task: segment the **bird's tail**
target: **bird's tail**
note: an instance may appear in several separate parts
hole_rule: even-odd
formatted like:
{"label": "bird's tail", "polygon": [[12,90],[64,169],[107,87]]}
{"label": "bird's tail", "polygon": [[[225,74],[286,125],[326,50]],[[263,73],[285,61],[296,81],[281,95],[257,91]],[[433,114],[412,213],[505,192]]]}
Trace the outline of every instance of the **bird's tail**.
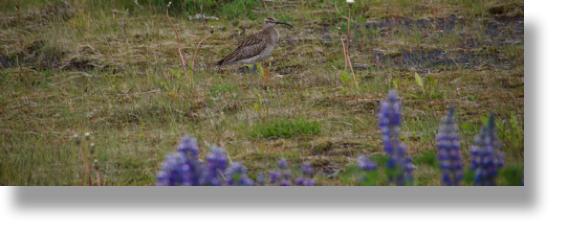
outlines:
{"label": "bird's tail", "polygon": [[225,59],[223,59],[219,61],[214,65],[219,66],[220,66],[220,67],[224,65],[224,63]]}

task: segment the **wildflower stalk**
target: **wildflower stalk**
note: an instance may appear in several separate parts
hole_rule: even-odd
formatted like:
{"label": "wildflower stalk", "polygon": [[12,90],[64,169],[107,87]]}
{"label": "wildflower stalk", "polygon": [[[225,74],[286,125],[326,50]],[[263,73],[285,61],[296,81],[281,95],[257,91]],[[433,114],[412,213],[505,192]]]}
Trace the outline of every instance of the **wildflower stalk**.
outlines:
{"label": "wildflower stalk", "polygon": [[176,34],[178,47],[178,51],[183,65],[183,69],[185,73],[187,72],[186,67],[186,63],[184,59],[181,51],[180,44],[179,36],[177,30],[173,24],[170,18],[168,13],[168,9],[171,5],[171,2],[169,2],[169,3],[166,10],[166,16],[169,22],[173,28]]}
{"label": "wildflower stalk", "polygon": [[24,49],[23,43],[21,27],[20,12],[19,4],[18,6],[16,3],[15,9],[16,7],[18,18],[17,16],[18,28],[18,34],[19,44],[20,48]]}
{"label": "wildflower stalk", "polygon": [[349,13],[347,21],[347,43],[346,50],[347,56],[348,58],[349,50],[350,34],[350,20],[351,16],[350,18],[351,5],[349,5]]}
{"label": "wildflower stalk", "polygon": [[[359,89],[358,88],[358,86],[355,75],[350,59],[348,53],[345,56],[346,62],[347,60],[348,61],[349,66],[351,70],[351,74],[352,73],[355,86],[355,88]],[[341,40],[344,46],[344,42],[342,37],[341,36]],[[344,63],[346,64],[348,62]]]}
{"label": "wildflower stalk", "polygon": [[194,54],[192,65],[192,72],[191,74],[193,80],[194,67],[195,65],[195,60],[199,47],[203,41],[210,37],[213,34],[211,34],[207,36],[198,43],[200,44],[198,44]]}
{"label": "wildflower stalk", "polygon": [[[355,88],[358,89],[358,86],[355,75],[350,58],[349,48],[350,38],[350,29],[351,9],[352,5],[354,2],[354,0],[350,1],[351,0],[347,1],[349,8],[349,13],[347,21],[347,39],[346,54],[346,58],[350,67],[353,75],[353,79],[355,84]],[[345,62],[345,66],[346,68],[346,64],[347,62]]]}
{"label": "wildflower stalk", "polygon": [[474,144],[470,147],[471,160],[471,168],[474,172],[474,183],[477,185],[481,185],[488,186],[495,185],[498,170],[504,166],[504,159],[505,155],[503,151],[500,150],[501,146],[501,143],[498,138],[494,115],[490,114],[487,124],[482,127],[480,134],[476,135],[474,139]]}
{"label": "wildflower stalk", "polygon": [[380,110],[378,114],[380,131],[383,143],[384,150],[390,157],[387,166],[389,181],[398,185],[405,185],[413,180],[413,168],[412,159],[407,154],[407,147],[399,140],[401,116],[401,103],[395,90],[391,90],[388,95],[387,99],[381,101],[380,106]]}
{"label": "wildflower stalk", "polygon": [[463,166],[460,151],[460,138],[458,134],[458,127],[457,127],[454,115],[454,107],[450,107],[447,115],[444,116],[438,131],[437,137],[438,159],[441,163],[440,168],[442,171],[442,177],[441,179],[443,183],[448,186],[459,186],[463,176],[462,170]]}
{"label": "wildflower stalk", "polygon": [[345,46],[344,41],[343,42],[342,37],[341,39],[343,48],[343,51],[345,63],[345,73],[348,69],[347,54],[347,50]]}

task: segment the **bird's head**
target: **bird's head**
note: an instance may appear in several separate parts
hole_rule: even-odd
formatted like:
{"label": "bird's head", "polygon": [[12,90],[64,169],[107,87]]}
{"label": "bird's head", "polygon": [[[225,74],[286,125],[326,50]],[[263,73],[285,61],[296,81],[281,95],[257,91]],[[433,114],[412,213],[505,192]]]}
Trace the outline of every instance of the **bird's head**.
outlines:
{"label": "bird's head", "polygon": [[264,21],[264,28],[273,27],[278,24],[282,24],[287,25],[293,28],[293,26],[289,24],[284,22],[280,22],[275,19],[276,18],[271,17],[267,17]]}

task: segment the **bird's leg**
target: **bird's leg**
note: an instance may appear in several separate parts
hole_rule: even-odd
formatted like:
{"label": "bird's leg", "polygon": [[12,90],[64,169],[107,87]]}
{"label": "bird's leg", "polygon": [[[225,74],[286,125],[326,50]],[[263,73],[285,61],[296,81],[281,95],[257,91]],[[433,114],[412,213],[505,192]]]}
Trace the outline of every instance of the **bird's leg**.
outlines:
{"label": "bird's leg", "polygon": [[257,65],[255,62],[254,66],[255,74],[257,80],[257,84],[258,86],[260,82],[258,74]]}
{"label": "bird's leg", "polygon": [[251,79],[251,85],[255,86],[254,85],[253,80],[253,75],[256,74],[257,82],[258,85],[258,76],[257,67],[256,63],[254,64],[253,65],[251,69],[251,75],[250,73]]}

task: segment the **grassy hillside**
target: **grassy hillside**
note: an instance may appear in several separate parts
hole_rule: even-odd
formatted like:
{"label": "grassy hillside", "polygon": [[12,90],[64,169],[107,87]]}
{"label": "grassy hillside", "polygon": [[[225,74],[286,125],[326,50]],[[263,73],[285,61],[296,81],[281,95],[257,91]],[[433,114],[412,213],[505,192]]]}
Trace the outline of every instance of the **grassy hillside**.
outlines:
{"label": "grassy hillside", "polygon": [[[184,74],[179,57],[175,33],[165,15],[166,1],[68,1],[27,1],[16,9],[14,1],[0,1],[0,185],[81,185],[85,161],[97,161],[96,168],[103,185],[154,185],[156,172],[168,152],[174,151],[180,137],[189,133],[197,138],[200,145],[200,157],[204,158],[210,145],[219,145],[229,152],[232,161],[243,161],[248,168],[251,177],[274,166],[282,155],[294,169],[307,160],[314,163],[317,185],[357,185],[358,181],[340,178],[326,179],[322,175],[342,172],[363,153],[377,159],[384,155],[375,113],[389,89],[397,89],[403,105],[402,139],[407,145],[417,167],[414,172],[417,185],[440,185],[440,170],[434,160],[437,128],[448,107],[454,105],[461,136],[463,158],[468,159],[468,150],[484,119],[490,112],[494,112],[506,157],[506,172],[498,184],[505,185],[515,183],[508,176],[520,175],[524,165],[524,1],[452,0],[421,1],[417,0],[357,0],[351,9],[350,38],[350,57],[358,84],[356,89],[350,69],[344,76],[345,63],[341,38],[346,42],[348,6],[341,0],[294,1],[175,1],[171,9],[171,20],[178,30],[182,52],[189,70]],[[235,49],[242,38],[262,29],[262,20],[269,16],[289,23],[297,28],[278,27],[281,36],[279,45],[262,65],[260,85],[249,86],[249,67],[245,65],[228,66],[226,71],[219,71],[213,64]],[[423,78],[423,87],[415,83],[415,72]],[[209,35],[202,44],[194,58],[197,44]],[[90,135],[88,142],[83,136],[87,131]]]}

